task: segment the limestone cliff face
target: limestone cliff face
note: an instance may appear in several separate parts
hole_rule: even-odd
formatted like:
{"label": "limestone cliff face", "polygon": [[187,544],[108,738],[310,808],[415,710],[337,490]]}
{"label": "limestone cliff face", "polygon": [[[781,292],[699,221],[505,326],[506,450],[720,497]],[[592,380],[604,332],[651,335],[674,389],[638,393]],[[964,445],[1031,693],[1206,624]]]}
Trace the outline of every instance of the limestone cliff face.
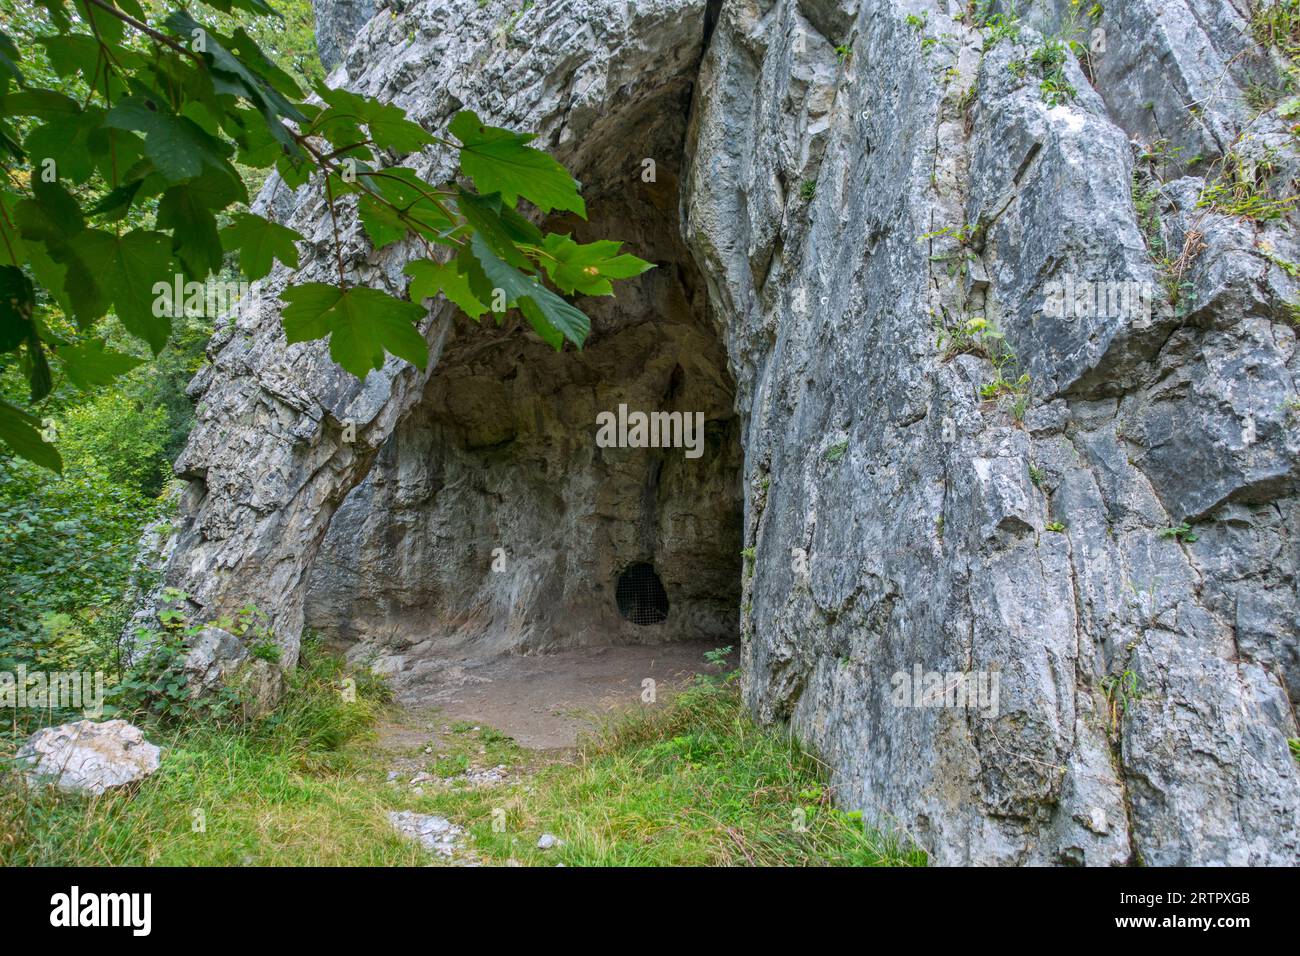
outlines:
{"label": "limestone cliff face", "polygon": [[[212,363],[193,383],[199,422],[176,470],[191,481],[166,572],[202,617],[253,601],[271,613],[291,663],[305,622],[385,663],[405,682],[460,655],[741,633],[746,700],[761,719],[786,721],[830,763],[839,802],[906,833],[941,863],[1300,863],[1300,774],[1288,751],[1300,685],[1297,327],[1287,319],[1300,253],[1286,217],[1258,224],[1197,204],[1229,153],[1286,184],[1296,169],[1289,126],[1245,94],[1276,71],[1229,0],[1133,0],[1082,25],[1085,63],[1067,51],[1056,76],[1032,53],[1067,28],[1068,0],[1032,4],[1017,36],[994,41],[960,5],[886,0],[541,1],[520,13],[502,2],[428,0],[381,11],[361,31],[331,82],[394,99],[433,129],[467,106],[497,124],[530,129],[583,180],[592,224],[551,222],[584,238],[612,233],[661,265],[610,302],[588,303],[596,330],[583,353],[552,354],[518,327],[479,328],[434,303],[427,324],[429,373],[395,360],[361,384],[333,367],[321,345],[284,346],[274,299],[290,276],[275,271],[237,322],[212,342]],[[595,414],[618,405],[705,413],[706,455],[595,447]],[[302,279],[327,276],[329,225],[318,196],[270,183],[258,202],[310,237]],[[614,578],[639,560],[655,565],[670,601],[664,624],[642,629],[617,616]],[[898,676],[978,674],[999,693],[983,707],[907,706]],[[344,254],[355,279],[398,290],[409,248],[376,254],[352,225]],[[998,328],[1015,357],[998,367],[979,349],[951,348],[953,329],[980,330]],[[445,176],[449,157],[430,152],[417,165]]]}
{"label": "limestone cliff face", "polygon": [[347,52],[359,30],[367,23],[381,5],[375,0],[311,0],[317,26],[316,31],[317,48],[321,62],[326,69],[330,70],[337,66]]}

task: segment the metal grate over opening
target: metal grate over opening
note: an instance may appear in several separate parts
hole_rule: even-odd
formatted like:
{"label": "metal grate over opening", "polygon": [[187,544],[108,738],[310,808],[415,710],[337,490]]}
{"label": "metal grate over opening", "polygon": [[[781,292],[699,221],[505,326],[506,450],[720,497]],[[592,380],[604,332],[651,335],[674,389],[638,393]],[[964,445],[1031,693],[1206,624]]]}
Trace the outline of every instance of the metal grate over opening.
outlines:
{"label": "metal grate over opening", "polygon": [[667,595],[662,582],[652,566],[647,563],[641,562],[629,566],[619,577],[616,589],[616,599],[619,610],[624,619],[638,625],[648,625],[663,622],[667,617],[669,606]]}

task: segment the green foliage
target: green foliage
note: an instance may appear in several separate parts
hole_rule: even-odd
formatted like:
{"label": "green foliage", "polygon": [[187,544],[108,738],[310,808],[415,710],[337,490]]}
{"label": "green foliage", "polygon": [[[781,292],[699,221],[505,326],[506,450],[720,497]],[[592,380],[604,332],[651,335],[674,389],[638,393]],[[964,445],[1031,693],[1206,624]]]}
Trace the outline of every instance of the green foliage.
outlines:
{"label": "green foliage", "polygon": [[983,317],[973,316],[954,326],[936,325],[936,346],[943,354],[946,361],[960,354],[972,354],[995,361],[1010,356],[1011,351],[1005,340],[1005,335]]}
{"label": "green foliage", "polygon": [[1273,181],[1279,171],[1278,159],[1272,148],[1265,148],[1252,155],[1245,148],[1248,139],[1244,138],[1233,145],[1220,161],[1217,176],[1206,185],[1198,201],[1198,206],[1226,215],[1260,222],[1278,219],[1294,206],[1300,196],[1291,193],[1275,196]]}
{"label": "green foliage", "polygon": [[1192,543],[1198,540],[1198,536],[1187,522],[1183,522],[1178,525],[1165,528],[1158,532],[1159,537],[1175,539],[1183,543]]}
{"label": "green foliage", "polygon": [[1113,739],[1118,737],[1122,718],[1134,701],[1141,699],[1143,695],[1137,674],[1131,670],[1126,670],[1118,675],[1105,675],[1100,682],[1100,686],[1107,703],[1110,723],[1110,732]]}
{"label": "green foliage", "polygon": [[[300,666],[289,676],[285,696],[276,711],[260,720],[219,723],[191,721],[150,726],[148,738],[165,748],[161,768],[131,792],[114,791],[91,801],[50,789],[29,792],[15,776],[0,780],[0,865],[36,865],[73,862],[124,865],[416,865],[426,861],[417,845],[401,839],[388,824],[384,812],[393,795],[381,775],[366,777],[369,766],[351,746],[368,732],[389,695],[382,682],[366,671],[352,671],[308,640]],[[355,701],[340,693],[345,678],[355,682]],[[203,829],[196,828],[195,810],[203,810]]]}
{"label": "green foliage", "polygon": [[829,463],[835,463],[841,460],[848,450],[849,444],[848,440],[843,440],[830,446],[823,455],[823,459]]}
{"label": "green foliage", "polygon": [[78,669],[110,659],[115,650],[118,627],[123,623],[121,597],[129,581],[138,540],[145,523],[157,512],[157,505],[136,489],[111,479],[92,456],[103,448],[97,444],[84,464],[76,460],[57,481],[34,466],[16,460],[0,461],[0,670],[11,670],[20,663],[32,668]]}
{"label": "green foliage", "polygon": [[165,451],[169,435],[168,410],[160,405],[135,407],[130,394],[114,388],[99,393],[91,400],[69,409],[63,417],[63,426],[59,433],[65,453],[83,469],[104,476],[110,483],[129,489],[139,489],[142,497],[161,488],[166,461]]}
{"label": "green foliage", "polygon": [[1260,46],[1278,48],[1290,61],[1300,59],[1300,0],[1252,0],[1250,22],[1251,35]]}
{"label": "green foliage", "polygon": [[[323,191],[334,230],[336,281],[288,286],[284,319],[289,342],[328,338],[333,360],[360,377],[393,355],[424,368],[428,351],[418,327],[426,309],[382,290],[355,287],[343,262],[337,223],[342,202],[352,204],[374,246],[413,241],[439,276],[434,286],[475,319],[499,298],[498,314],[515,307],[545,341],[560,349],[566,340],[582,346],[591,324],[563,295],[612,295],[612,280],[633,277],[651,266],[610,242],[579,245],[566,236],[545,235],[525,216],[522,205],[586,217],[579,185],[557,161],[529,145],[533,136],[487,125],[469,110],[452,118],[446,139],[426,130],[391,103],[321,85],[319,68],[306,53],[308,10],[304,0],[292,0],[283,20],[262,0],[215,0],[180,10],[133,0],[74,0],[74,4],[3,0],[23,11],[22,25],[0,31],[0,147],[8,178],[0,190],[0,349],[25,374],[31,405],[48,398],[58,370],[84,389],[111,385],[139,362],[134,347],[121,348],[122,331],[157,355],[173,337],[174,315],[160,306],[153,286],[181,277],[197,283],[224,273],[229,253],[248,279],[266,276],[275,260],[294,269],[302,235],[242,210],[253,184],[274,167],[292,187],[311,182]],[[55,470],[62,464],[20,399],[0,403],[0,439],[10,451]],[[464,183],[426,183],[399,158],[434,145],[457,150]],[[308,103],[303,83],[321,98]]]}
{"label": "green foliage", "polygon": [[1029,58],[1031,64],[1040,72],[1040,94],[1050,108],[1073,100],[1078,95],[1075,87],[1066,79],[1064,69],[1068,48],[1065,42],[1056,38],[1046,38],[1041,45],[1032,51]]}
{"label": "green foliage", "polygon": [[989,50],[1005,39],[1014,42],[1018,41],[1021,27],[1020,19],[1013,2],[1006,12],[993,12],[991,3],[986,0],[981,0],[972,4],[974,25],[984,32],[984,50]]}
{"label": "green foliage", "polygon": [[714,666],[722,666],[726,663],[727,659],[733,650],[733,646],[726,646],[713,649],[704,653],[705,660],[710,664]]}

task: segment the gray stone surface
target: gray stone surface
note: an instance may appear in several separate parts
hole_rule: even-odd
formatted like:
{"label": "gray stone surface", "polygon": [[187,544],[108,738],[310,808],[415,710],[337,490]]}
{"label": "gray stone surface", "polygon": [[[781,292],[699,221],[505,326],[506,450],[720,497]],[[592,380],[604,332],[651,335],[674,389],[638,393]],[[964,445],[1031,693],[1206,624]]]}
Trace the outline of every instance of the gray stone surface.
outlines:
{"label": "gray stone surface", "polygon": [[214,626],[209,626],[202,629],[189,641],[188,648],[182,667],[191,690],[197,695],[213,689],[223,683],[227,674],[248,660],[250,654],[236,636],[221,628]]}
{"label": "gray stone surface", "polygon": [[[176,470],[190,482],[166,575],[207,619],[251,601],[270,613],[290,665],[305,619],[347,645],[403,661],[452,649],[486,653],[644,639],[610,616],[612,577],[623,561],[654,556],[686,614],[659,637],[717,628],[724,604],[740,616],[746,701],[763,721],[785,721],[831,765],[837,801],[911,837],[942,864],[1300,863],[1300,774],[1288,752],[1300,679],[1297,347],[1285,303],[1296,299],[1294,224],[1237,220],[1197,204],[1222,155],[1271,149],[1285,179],[1294,151],[1278,117],[1246,108],[1243,91],[1269,64],[1228,0],[1137,2],[1101,14],[1105,51],[1064,65],[1076,97],[1049,107],[1029,55],[1062,23],[1066,2],[1031,5],[1020,38],[989,45],[959,6],[897,0],[761,0],[537,3],[512,20],[503,3],[414,3],[369,21],[332,81],[398,101],[434,129],[465,105],[498,124],[531,130],[585,182],[594,235],[608,229],[662,266],[593,311],[596,333],[583,354],[548,355],[526,332],[477,327],[434,306],[426,326],[434,361],[426,374],[395,360],[360,384],[332,367],[321,345],[284,346],[274,299],[289,275],[273,272],[239,321],[212,342],[212,363],[194,382],[199,421]],[[679,395],[707,412],[718,440],[699,466],[594,450],[592,413],[627,395],[634,403]],[[1003,372],[1030,375],[1027,398],[981,394],[996,375],[988,356],[944,352],[935,335],[978,317],[1001,329],[1017,357]],[[913,673],[997,675],[996,706],[977,709],[900,704],[894,676]],[[1108,309],[1053,316],[1046,297],[1065,278],[1152,286],[1152,313]],[[273,178],[258,202],[309,236],[301,279],[328,273],[328,220],[309,189],[292,196]],[[343,250],[354,279],[396,289],[409,248],[374,254],[352,224]],[[518,564],[494,576],[490,549],[501,543]],[[738,470],[744,494],[739,517],[726,490]],[[639,183],[645,157],[659,167],[657,189]],[[448,158],[431,152],[419,165],[445,175]]]}
{"label": "gray stone surface", "polygon": [[160,749],[145,739],[143,731],[122,719],[99,722],[87,720],[42,729],[33,734],[17,752],[16,759],[32,783],[51,784],[67,792],[96,796],[104,794],[107,790],[136,782],[153,773],[160,765]]}
{"label": "gray stone surface", "polygon": [[427,851],[443,858],[452,858],[463,833],[462,829],[445,818],[430,814],[419,814],[412,811],[390,811],[388,817],[390,824],[403,836],[416,841]]}
{"label": "gray stone surface", "polygon": [[320,60],[328,72],[339,64],[361,30],[377,10],[385,6],[380,0],[311,0],[316,24],[316,40]]}

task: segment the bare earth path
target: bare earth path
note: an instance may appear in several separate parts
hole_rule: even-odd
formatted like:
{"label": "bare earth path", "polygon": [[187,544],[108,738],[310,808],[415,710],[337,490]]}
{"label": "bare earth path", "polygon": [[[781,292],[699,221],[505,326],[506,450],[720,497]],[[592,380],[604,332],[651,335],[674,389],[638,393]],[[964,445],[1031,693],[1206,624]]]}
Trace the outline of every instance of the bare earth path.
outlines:
{"label": "bare earth path", "polygon": [[435,710],[441,720],[470,722],[496,728],[527,749],[550,750],[574,747],[581,732],[595,728],[600,719],[614,712],[643,706],[644,680],[653,680],[657,696],[678,689],[707,668],[703,654],[716,646],[707,642],[685,642],[661,645],[596,647],[542,655],[500,657],[489,661],[451,664],[434,676],[399,695],[398,701],[415,718]]}

